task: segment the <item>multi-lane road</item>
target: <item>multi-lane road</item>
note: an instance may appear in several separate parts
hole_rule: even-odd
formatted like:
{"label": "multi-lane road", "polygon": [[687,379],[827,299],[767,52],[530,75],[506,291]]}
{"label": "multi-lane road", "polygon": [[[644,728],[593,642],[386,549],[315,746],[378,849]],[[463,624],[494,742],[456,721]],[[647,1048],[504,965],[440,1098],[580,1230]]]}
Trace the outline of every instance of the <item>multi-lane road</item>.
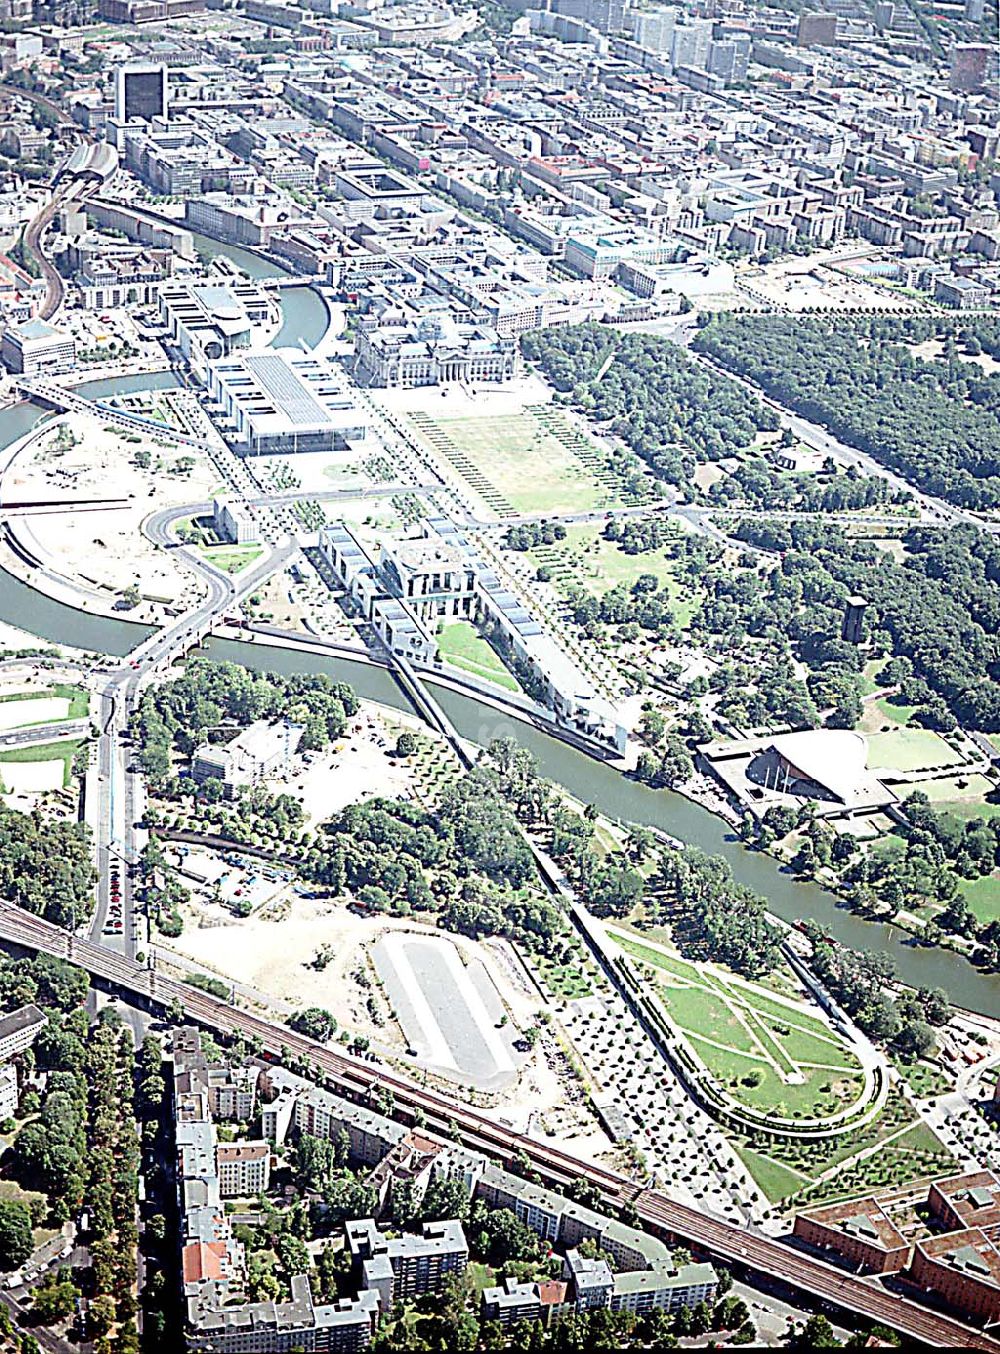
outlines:
{"label": "multi-lane road", "polygon": [[495,1118],[421,1087],[396,1073],[323,1046],[279,1024],[147,968],[125,956],[80,939],[12,905],[0,903],[0,940],[71,960],[127,996],[166,1009],[180,1007],[186,1017],[210,1029],[259,1041],[266,1057],[280,1057],[283,1048],[318,1070],[319,1078],[350,1098],[368,1104],[376,1092],[391,1091],[399,1113],[412,1117],[418,1111],[428,1128],[448,1135],[455,1127],[468,1145],[509,1162],[516,1153],[525,1153],[541,1176],[558,1186],[580,1178],[591,1182],[609,1202],[633,1201],[642,1223],[668,1237],[681,1240],[735,1266],[784,1281],[843,1312],[892,1327],[912,1339],[937,1348],[969,1348],[1000,1352],[1000,1340],[882,1288],[878,1283],[838,1269],[819,1258],[674,1201],[661,1190],[641,1190],[619,1174],[497,1124]]}
{"label": "multi-lane road", "polygon": [[[145,640],[107,678],[100,693],[99,732],[97,759],[96,852],[99,878],[97,905],[90,929],[90,938],[132,959],[138,951],[140,938],[133,898],[133,870],[138,852],[136,823],[141,819],[143,788],[125,735],[144,683],[184,653],[201,644],[217,622],[295,555],[299,546],[292,540],[267,553],[257,565],[232,576],[210,564],[197,550],[175,542],[170,528],[175,515],[168,512],[146,522],[149,539],[172,548],[207,585],[207,597],[189,611]],[[112,863],[119,862],[121,930],[109,931]]]}

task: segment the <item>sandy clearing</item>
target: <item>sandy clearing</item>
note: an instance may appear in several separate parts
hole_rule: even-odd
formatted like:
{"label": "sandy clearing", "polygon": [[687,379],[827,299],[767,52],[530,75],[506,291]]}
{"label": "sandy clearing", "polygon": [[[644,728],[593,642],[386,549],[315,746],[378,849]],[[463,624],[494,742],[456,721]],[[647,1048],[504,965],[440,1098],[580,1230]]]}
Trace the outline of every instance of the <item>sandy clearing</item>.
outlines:
{"label": "sandy clearing", "polygon": [[61,697],[38,697],[33,699],[21,700],[0,701],[0,731],[6,731],[37,723],[62,720],[68,718],[70,703],[68,699]]}
{"label": "sandy clearing", "polygon": [[[331,753],[312,754],[315,759],[281,784],[282,791],[293,795],[304,804],[307,826],[325,820],[348,805],[376,796],[392,797],[409,795],[413,788],[412,774],[404,763],[391,764],[384,748],[379,747],[377,742],[378,730],[373,726],[349,737]],[[394,743],[394,736],[387,733],[385,741],[390,749]]]}
{"label": "sandy clearing", "polygon": [[[415,1067],[405,1055],[405,1042],[394,1024],[374,1025],[366,1003],[371,990],[359,986],[352,974],[366,967],[369,948],[387,932],[421,933],[441,939],[443,932],[414,918],[364,917],[351,912],[345,904],[290,895],[287,905],[267,906],[266,915],[235,922],[223,908],[210,904],[184,908],[185,932],[170,942],[158,936],[158,949],[182,954],[208,972],[228,977],[284,1009],[319,1004],[334,1014],[341,1028],[370,1036],[373,1047],[399,1059],[401,1067]],[[563,1068],[557,1070],[555,1040],[546,1032],[514,1085],[491,1097],[506,1122],[523,1132],[529,1128],[546,1141],[571,1143],[588,1159],[606,1159],[613,1146],[586,1105],[566,1103],[580,1094]],[[479,944],[448,932],[447,937],[458,950],[483,961],[515,1024],[522,1030],[536,1022],[544,1003],[528,984],[509,943],[498,938]],[[326,946],[333,952],[328,966],[321,971],[310,966],[318,951]]]}
{"label": "sandy clearing", "polygon": [[[157,550],[141,533],[141,522],[152,510],[209,499],[219,477],[205,455],[196,454],[196,465],[188,476],[171,473],[176,462],[187,452],[184,447],[144,445],[154,455],[150,468],[136,467],[133,457],[140,448],[109,429],[97,418],[75,413],[64,418],[11,468],[9,483],[26,497],[66,499],[70,504],[85,499],[123,499],[122,506],[94,510],[57,512],[22,519],[17,528],[58,571],[69,576],[76,574],[92,586],[118,591],[135,582],[143,593],[184,604],[202,596],[202,584],[167,552]],[[76,441],[69,449],[61,449],[59,434],[64,426]],[[144,605],[132,613],[132,619],[144,619],[148,610]]]}

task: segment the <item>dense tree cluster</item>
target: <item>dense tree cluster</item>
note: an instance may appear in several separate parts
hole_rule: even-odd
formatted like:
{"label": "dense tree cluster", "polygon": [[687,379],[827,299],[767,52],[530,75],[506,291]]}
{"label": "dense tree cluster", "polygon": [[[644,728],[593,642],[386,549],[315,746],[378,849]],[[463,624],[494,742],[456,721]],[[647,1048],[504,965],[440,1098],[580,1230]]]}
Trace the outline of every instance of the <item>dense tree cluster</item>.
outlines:
{"label": "dense tree cluster", "polygon": [[93,909],[93,891],[97,877],[92,862],[89,829],[81,823],[45,818],[37,809],[28,814],[0,805],[0,897],[58,925],[68,927],[86,920]]}
{"label": "dense tree cluster", "polygon": [[296,1140],[293,1175],[297,1188],[314,1199],[313,1215],[317,1223],[333,1228],[350,1219],[372,1216],[377,1208],[375,1192],[360,1175],[355,1174],[349,1167],[349,1145],[346,1133],[341,1132],[332,1140],[316,1138],[307,1134],[300,1134]]}
{"label": "dense tree cluster", "polygon": [[566,528],[561,523],[549,522],[533,522],[510,526],[502,537],[504,546],[515,551],[524,552],[542,545],[551,545],[566,538]]}
{"label": "dense tree cluster", "polygon": [[20,1268],[31,1255],[34,1248],[31,1213],[27,1204],[17,1200],[0,1200],[0,1270],[7,1272]]}
{"label": "dense tree cluster", "polygon": [[[955,341],[949,334],[941,359],[929,361],[915,355],[910,348],[926,333],[926,322],[878,319],[837,319],[719,314],[699,333],[694,346],[735,372],[750,378],[772,397],[829,428],[838,437],[896,471],[920,489],[977,511],[1000,505],[1000,376],[985,374],[977,364],[962,361]],[[991,345],[996,346],[997,321],[990,330]]]}
{"label": "dense tree cluster", "polygon": [[666,732],[654,741],[652,750],[645,750],[639,754],[635,771],[636,778],[656,788],[678,788],[690,780],[694,773],[694,762],[682,737],[674,732]]}
{"label": "dense tree cluster", "polygon": [[684,913],[674,923],[674,935],[681,948],[690,950],[700,945],[711,959],[725,964],[748,977],[761,976],[775,967],[780,957],[781,931],[767,918],[765,900],[734,880],[728,863],[721,857],[708,855],[696,848],[667,846],[662,851],[656,878],[663,891]]}
{"label": "dense tree cluster", "polygon": [[[368,905],[375,910],[391,910],[403,916],[413,909],[429,910],[434,904],[424,871],[442,861],[445,849],[435,832],[430,814],[418,805],[405,801],[379,798],[349,805],[324,824],[321,843],[305,859],[305,873],[339,892],[348,889],[358,892],[366,888]],[[381,904],[372,889],[377,889],[386,901]]]}
{"label": "dense tree cluster", "polygon": [[57,1017],[74,1011],[86,1001],[89,988],[89,981],[86,971],[53,956],[39,954],[34,956],[17,959],[4,958],[0,966],[0,1010],[9,1011],[26,1004],[35,1003],[48,1012],[55,1012]]}
{"label": "dense tree cluster", "polygon": [[531,946],[546,946],[563,925],[559,911],[538,886],[531,852],[519,829],[513,810],[528,820],[542,813],[549,791],[512,740],[500,741],[490,748],[490,759],[444,789],[433,810],[403,800],[376,799],[348,806],[325,824],[321,840],[307,855],[303,872],[337,892],[350,890],[367,909],[407,915],[412,911],[437,912],[444,928],[475,937],[501,934]]}
{"label": "dense tree cluster", "polygon": [[318,1042],[326,1042],[331,1039],[337,1028],[337,1020],[327,1009],[316,1007],[309,1007],[296,1012],[286,1021],[290,1028]]}
{"label": "dense tree cluster", "polygon": [[747,456],[709,490],[709,499],[716,504],[740,504],[768,510],[789,510],[813,512],[843,512],[877,508],[894,501],[905,501],[912,496],[904,491],[893,493],[886,479],[876,475],[864,476],[854,465],[841,475],[831,461],[829,470],[819,475],[809,472],[793,474],[778,469],[762,456]]}
{"label": "dense tree cluster", "polygon": [[319,749],[341,735],[359,706],[353,689],[324,675],[256,674],[239,665],[198,659],[189,661],[182,675],[163,685],[145,690],[131,730],[138,742],[143,771],[157,789],[164,787],[173,775],[172,751],[188,757],[204,741],[225,741],[255,720],[285,718],[304,727],[301,749]]}
{"label": "dense tree cluster", "polygon": [[622,583],[607,591],[598,599],[580,585],[572,585],[567,593],[573,621],[592,637],[599,633],[599,626],[614,625],[621,627],[638,628],[651,632],[659,639],[668,641],[679,637],[672,605],[672,598],[668,587],[661,588],[659,577],[650,573],[643,573],[629,586]]}
{"label": "dense tree cluster", "polygon": [[769,575],[757,583],[754,597],[733,616],[729,632],[759,633],[772,627],[789,636],[799,657],[816,672],[857,673],[862,658],[857,649],[839,640],[845,598],[856,592],[871,603],[866,622],[875,651],[907,658],[912,674],[905,693],[910,702],[919,705],[918,719],[931,727],[950,729],[956,721],[969,728],[1000,731],[1000,683],[995,679],[1000,658],[1000,541],[970,526],[954,526],[946,533],[916,526],[902,536],[906,554],[901,564],[871,542],[848,538],[837,526],[814,522],[781,523],[744,520],[736,530],[740,538],[785,554]]}
{"label": "dense tree cluster", "polygon": [[[97,1347],[111,1354],[131,1354],[139,1348],[136,1322],[137,1306],[134,1291],[138,1239],[137,1214],[140,1150],[135,1128],[135,1058],[131,1030],[121,1027],[119,1018],[105,1019],[102,1014],[88,1041],[87,1056],[88,1108],[87,1199],[90,1221],[94,1295],[90,1306],[92,1330],[105,1338]],[[96,1325],[93,1316],[95,1305],[102,1314]]]}
{"label": "dense tree cluster", "polygon": [[680,529],[675,522],[663,516],[638,517],[613,519],[606,523],[603,534],[605,539],[617,543],[624,554],[632,556],[660,549],[669,544],[676,549],[680,549],[682,540]]}
{"label": "dense tree cluster", "polygon": [[[92,1265],[91,1329],[97,1354],[134,1354],[138,1349],[135,1296],[139,1146],[135,1131],[134,1057],[131,1037],[112,1008],[106,1008],[92,1026],[85,1007],[89,989],[88,974],[63,960],[41,955],[31,958],[0,961],[0,1009],[8,1011],[32,1000],[42,1007],[48,1020],[32,1048],[19,1055],[17,1061],[47,1072],[43,1099],[30,1090],[22,1096],[19,1115],[29,1119],[18,1133],[10,1153],[10,1171],[20,1183],[47,1196],[36,1218],[32,1201],[29,1221],[59,1225],[85,1208],[89,1218]],[[37,1295],[33,1311],[39,1321],[57,1321],[72,1311],[78,1294],[72,1280],[54,1272]],[[31,1234],[14,1215],[0,1217],[0,1241],[3,1245],[3,1221],[8,1222],[12,1247],[23,1249]]]}
{"label": "dense tree cluster", "polygon": [[874,1039],[893,1046],[903,1057],[916,1058],[932,1052],[935,1046],[934,1027],[948,1022],[950,1011],[946,996],[940,990],[922,988],[915,992],[894,996],[890,989],[895,976],[895,966],[891,957],[880,951],[864,952],[854,950],[824,938],[820,929],[808,921],[805,926],[813,944],[810,964],[819,979],[863,1031]]}
{"label": "dense tree cluster", "polygon": [[548,379],[578,407],[620,437],[629,452],[618,452],[623,473],[630,473],[636,456],[644,461],[658,479],[686,489],[697,461],[718,461],[751,445],[758,431],[777,427],[777,417],[735,382],[714,374],[664,338],[644,333],[624,335],[597,323],[538,331],[522,336],[522,349],[529,360],[539,363]]}
{"label": "dense tree cluster", "polygon": [[462,1178],[441,1177],[432,1179],[422,1192],[411,1180],[397,1179],[390,1189],[389,1209],[393,1225],[403,1230],[417,1230],[425,1222],[454,1219],[468,1225],[472,1205],[469,1190]]}

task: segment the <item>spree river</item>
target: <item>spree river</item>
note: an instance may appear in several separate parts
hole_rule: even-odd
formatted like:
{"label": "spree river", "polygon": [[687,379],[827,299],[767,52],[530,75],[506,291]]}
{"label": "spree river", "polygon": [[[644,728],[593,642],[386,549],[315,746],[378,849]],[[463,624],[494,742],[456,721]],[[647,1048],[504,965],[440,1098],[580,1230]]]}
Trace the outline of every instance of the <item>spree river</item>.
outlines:
{"label": "spree river", "polygon": [[[793,879],[771,856],[747,850],[724,821],[681,795],[644,786],[544,732],[502,714],[474,698],[437,685],[435,695],[461,736],[481,745],[508,734],[532,752],[545,776],[613,817],[655,827],[687,843],[725,858],[739,881],[765,898],[771,911],[789,921],[811,917],[849,947],[891,953],[901,979],[913,986],[943,987],[956,1005],[1000,1017],[1000,975],[983,975],[952,951],[919,947],[898,929],[854,916],[832,894],[817,885]],[[148,627],[124,620],[94,616],[51,599],[0,568],[0,619],[42,639],[122,657],[150,632]],[[389,671],[363,662],[239,641],[211,640],[206,649],[211,658],[279,672],[324,672],[353,686],[360,696],[406,710],[411,706]],[[314,344],[325,330],[326,310],[321,298],[306,287],[282,291],[285,323],[277,342]],[[0,449],[31,429],[44,414],[36,406],[21,404],[0,412]],[[170,372],[115,381],[91,382],[79,389],[95,397],[176,383]],[[241,250],[215,245],[244,266]],[[273,274],[279,270],[252,255],[245,256]]]}

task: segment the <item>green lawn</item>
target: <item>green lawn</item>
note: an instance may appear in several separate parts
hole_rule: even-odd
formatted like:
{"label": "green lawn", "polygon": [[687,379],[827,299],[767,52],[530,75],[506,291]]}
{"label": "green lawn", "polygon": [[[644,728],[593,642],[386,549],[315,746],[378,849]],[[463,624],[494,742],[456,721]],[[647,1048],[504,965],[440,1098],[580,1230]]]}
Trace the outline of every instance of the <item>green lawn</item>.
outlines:
{"label": "green lawn", "polygon": [[46,762],[63,760],[63,788],[67,787],[71,782],[73,761],[77,752],[82,745],[82,740],[65,740],[59,742],[23,747],[13,747],[0,750],[0,765],[7,763],[23,763]]}
{"label": "green lawn", "polygon": [[749,1054],[755,1052],[757,1046],[753,1036],[723,1000],[702,988],[677,986],[665,989],[665,999],[671,1017],[686,1030],[699,1030],[709,1038],[725,1043],[730,1049]]}
{"label": "green lawn", "polygon": [[954,764],[958,760],[957,753],[933,730],[897,728],[886,732],[868,736],[868,767],[889,770],[910,771]]}
{"label": "green lawn", "polygon": [[616,929],[612,934],[616,944],[632,956],[654,965],[669,973],[693,983],[698,983],[702,981],[699,971],[694,965],[676,957],[667,955],[658,950],[644,944]]}
{"label": "green lawn", "polygon": [[437,636],[438,647],[442,658],[453,665],[479,678],[491,681],[495,684],[509,690],[519,691],[520,687],[498,654],[469,621],[457,620],[443,625]]}
{"label": "green lawn", "polygon": [[975,880],[960,880],[960,889],[970,908],[980,922],[986,923],[1000,918],[1000,874],[991,874]]}
{"label": "green lawn", "polygon": [[[860,1072],[838,1071],[800,1066],[804,1080],[797,1082],[787,1081],[760,1056],[752,1057],[708,1042],[689,1029],[685,1030],[693,1047],[721,1084],[736,1100],[755,1110],[771,1110],[785,1118],[822,1118],[831,1116],[853,1104],[864,1086]],[[748,1084],[748,1077],[760,1077],[757,1085]]]}
{"label": "green lawn", "polygon": [[941,812],[946,812],[964,820],[975,818],[990,819],[1000,816],[1000,803],[994,801],[978,802],[958,801],[934,802],[934,808]]}
{"label": "green lawn", "polygon": [[229,545],[202,549],[206,562],[229,574],[235,574],[252,564],[263,555],[263,547],[255,545]]}
{"label": "green lawn", "polygon": [[678,960],[617,930],[608,932],[624,952],[659,969],[665,978],[657,986],[658,995],[673,1021],[684,1031],[693,1049],[732,1097],[755,1110],[769,1110],[793,1118],[832,1116],[858,1099],[864,1081],[856,1057],[824,1021],[810,1012],[786,1005],[753,985],[733,980],[720,969]]}
{"label": "green lawn", "polygon": [[529,552],[535,565],[551,569],[554,584],[563,592],[571,584],[577,584],[597,597],[620,583],[629,587],[643,574],[655,574],[661,587],[669,591],[671,605],[680,627],[687,627],[700,602],[687,585],[682,585],[674,575],[674,553],[669,545],[647,553],[631,555],[621,550],[617,543],[605,539],[600,525],[575,524],[567,527],[565,539]]}
{"label": "green lawn", "polygon": [[494,1285],[496,1281],[496,1273],[492,1268],[485,1264],[477,1262],[470,1262],[467,1267],[467,1273],[471,1279],[477,1296],[486,1288]]}
{"label": "green lawn", "polygon": [[574,451],[569,440],[556,435],[530,410],[495,418],[432,419],[426,416],[412,417],[426,441],[458,471],[469,484],[494,510],[523,512],[579,512],[617,505],[621,500]]}
{"label": "green lawn", "polygon": [[[939,810],[957,812],[962,816],[973,816],[976,811],[984,807],[982,800],[996,788],[993,782],[984,775],[972,774],[966,776],[945,777],[921,783],[918,787]],[[994,804],[993,808],[1000,813],[1000,804]],[[961,810],[969,810],[964,815]]]}
{"label": "green lawn", "polygon": [[876,675],[884,665],[885,660],[880,658],[870,660],[865,664],[860,677],[860,687],[862,696],[869,695],[879,688],[879,684],[876,680]]}
{"label": "green lawn", "polygon": [[714,971],[707,965],[696,965],[645,944],[616,929],[611,932],[614,941],[626,952],[688,983],[702,986],[724,995],[732,995],[741,1003],[749,1006],[767,1018],[784,1023],[793,1022],[795,1030],[807,1031],[821,1037],[835,1038],[823,1020],[806,1011],[791,1010],[782,1003],[774,1000],[756,984],[727,983],[721,971]]}
{"label": "green lawn", "polygon": [[85,689],[68,684],[60,683],[54,685],[48,689],[51,694],[68,700],[70,705],[68,717],[73,719],[84,718],[89,714],[90,702],[90,695]]}
{"label": "green lawn", "polygon": [[770,1204],[775,1203],[793,1194],[808,1183],[809,1177],[798,1171],[777,1161],[763,1153],[748,1146],[738,1145],[736,1150]]}
{"label": "green lawn", "polygon": [[[65,699],[68,703],[67,714],[62,718],[71,719],[85,718],[89,712],[89,695],[86,690],[70,684],[59,683],[27,690],[7,693],[0,695],[0,703],[13,703],[52,698]],[[37,724],[53,723],[51,717],[43,720],[31,720],[15,727],[31,727]]]}
{"label": "green lawn", "polygon": [[878,713],[882,721],[899,726],[904,726],[909,723],[918,707],[903,703],[899,698],[895,697],[882,697],[870,703],[872,710]]}
{"label": "green lawn", "polygon": [[895,831],[891,831],[871,842],[869,849],[870,855],[880,860],[901,860],[906,854],[906,843],[899,837]]}

